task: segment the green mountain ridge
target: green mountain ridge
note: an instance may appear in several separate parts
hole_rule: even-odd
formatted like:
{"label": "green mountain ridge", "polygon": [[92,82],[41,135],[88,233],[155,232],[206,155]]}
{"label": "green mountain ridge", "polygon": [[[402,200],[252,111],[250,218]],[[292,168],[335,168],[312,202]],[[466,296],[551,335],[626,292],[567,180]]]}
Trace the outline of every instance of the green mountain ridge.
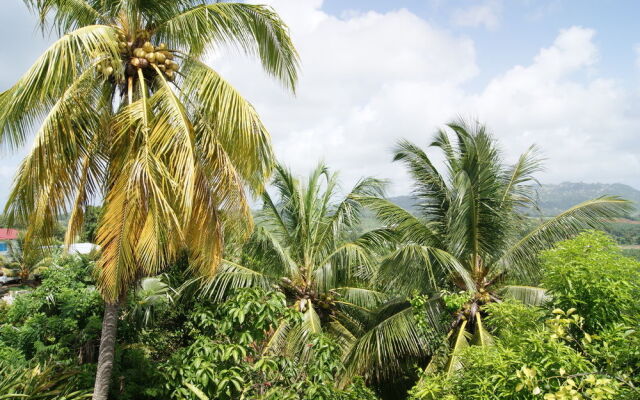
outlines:
{"label": "green mountain ridge", "polygon": [[[564,182],[559,184],[543,184],[537,189],[539,205],[542,215],[549,216],[555,215],[575,205],[587,200],[607,195],[615,195],[634,202],[636,210],[632,214],[637,216],[640,211],[640,190],[634,188],[626,184],[614,183],[610,184],[598,183],[568,182]],[[412,211],[416,211],[416,200],[411,195],[390,197],[389,200],[406,209]]]}

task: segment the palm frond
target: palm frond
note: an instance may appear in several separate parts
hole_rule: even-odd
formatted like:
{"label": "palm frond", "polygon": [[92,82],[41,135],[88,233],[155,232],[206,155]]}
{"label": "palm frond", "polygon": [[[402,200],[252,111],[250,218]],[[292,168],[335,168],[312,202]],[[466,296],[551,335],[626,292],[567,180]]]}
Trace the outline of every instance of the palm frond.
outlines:
{"label": "palm frond", "polygon": [[64,36],[50,46],[44,53],[14,86],[0,95],[0,144],[7,144],[14,148],[21,146],[24,142],[27,135],[43,115],[62,97],[69,86],[73,84],[87,67],[91,67],[92,60],[109,59],[120,59],[114,27],[102,25],[91,25],[76,30]]}
{"label": "palm frond", "polygon": [[626,214],[631,210],[631,203],[616,196],[605,196],[583,202],[543,222],[507,249],[498,262],[494,275],[508,269],[514,273],[514,277],[521,277],[527,279],[535,275],[537,268],[537,254],[541,251],[550,247],[556,242],[567,239],[586,229],[602,227],[605,223],[613,218]]}
{"label": "palm frond", "polygon": [[535,306],[541,306],[549,300],[550,297],[545,288],[517,285],[508,285],[500,289],[505,297],[515,299],[525,304]]}
{"label": "palm frond", "polygon": [[291,41],[287,26],[269,6],[240,3],[216,3],[198,5],[159,23],[155,28],[155,33],[160,40],[164,41],[173,48],[188,49],[192,55],[198,56],[207,49],[206,45],[226,45],[237,46],[247,54],[258,56],[265,70],[279,80],[288,88],[294,90],[297,79],[297,72],[299,65],[298,55]]}

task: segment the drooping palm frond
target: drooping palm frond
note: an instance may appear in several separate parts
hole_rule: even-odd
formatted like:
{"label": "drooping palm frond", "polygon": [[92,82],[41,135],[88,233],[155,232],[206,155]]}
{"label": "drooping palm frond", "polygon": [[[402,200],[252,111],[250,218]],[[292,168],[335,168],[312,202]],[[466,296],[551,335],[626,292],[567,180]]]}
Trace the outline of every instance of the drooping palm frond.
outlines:
{"label": "drooping palm frond", "polygon": [[439,327],[437,323],[441,316],[441,311],[436,299],[428,309],[428,320],[432,322],[434,330],[426,333],[415,321],[411,304],[401,298],[390,300],[372,313],[370,319],[362,329],[363,333],[357,337],[346,354],[344,361],[346,368],[341,378],[342,383],[347,382],[352,376],[363,376],[367,378],[381,378],[391,376],[399,372],[408,360],[418,360],[429,356],[435,351],[439,343]]}
{"label": "drooping palm frond", "polygon": [[265,70],[278,79],[287,87],[293,90],[297,81],[298,55],[290,39],[287,27],[277,14],[269,7],[239,3],[222,3],[203,4],[185,10],[181,13],[159,22],[154,28],[155,34],[173,48],[189,49],[194,56],[199,56],[206,50],[208,44],[223,45],[234,45],[251,55],[258,55]]}
{"label": "drooping palm frond", "polygon": [[517,285],[507,285],[501,289],[503,296],[507,298],[513,298],[525,304],[535,306],[541,306],[550,299],[550,297],[545,288]]}
{"label": "drooping palm frond", "polygon": [[403,293],[410,293],[414,291],[429,293],[436,292],[443,287],[447,287],[447,283],[453,280],[458,280],[465,283],[470,288],[475,288],[475,282],[470,274],[457,259],[446,252],[437,248],[412,244],[403,244],[382,259],[377,277],[380,282],[384,282],[386,291],[395,289]]}
{"label": "drooping palm frond", "polygon": [[47,114],[60,98],[65,97],[65,92],[79,78],[86,68],[90,68],[92,64],[92,58],[103,59],[109,58],[119,59],[118,49],[114,27],[103,25],[91,25],[79,29],[64,36],[51,45],[14,86],[0,95],[0,143],[16,148],[22,145],[34,126],[39,122],[41,117]]}
{"label": "drooping palm frond", "polygon": [[527,279],[534,275],[537,267],[536,257],[539,252],[550,247],[556,242],[567,239],[586,229],[603,227],[605,223],[613,218],[627,214],[631,209],[631,202],[616,196],[605,196],[583,202],[543,222],[504,251],[497,263],[497,267],[493,273],[497,274],[508,269],[514,276]]}

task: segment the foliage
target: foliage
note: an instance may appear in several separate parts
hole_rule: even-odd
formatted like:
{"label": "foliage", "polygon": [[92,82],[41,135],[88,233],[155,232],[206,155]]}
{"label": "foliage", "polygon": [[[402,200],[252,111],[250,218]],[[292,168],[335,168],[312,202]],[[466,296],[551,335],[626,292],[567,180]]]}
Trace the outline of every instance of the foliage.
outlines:
{"label": "foliage", "polygon": [[344,391],[336,388],[332,381],[341,368],[339,348],[325,336],[317,335],[308,338],[304,358],[288,358],[266,352],[268,342],[272,337],[277,326],[286,320],[296,323],[302,322],[300,314],[288,307],[283,294],[259,289],[243,289],[235,292],[233,296],[219,306],[204,305],[193,311],[190,320],[194,340],[190,345],[176,353],[168,362],[164,370],[167,391],[171,398],[190,399],[206,398],[221,399],[249,398],[254,399],[375,399],[359,380]]}
{"label": "foliage", "polygon": [[592,231],[583,233],[574,239],[559,243],[555,248],[542,253],[544,271],[543,286],[549,290],[555,306],[562,309],[575,308],[579,314],[585,318],[588,330],[599,330],[616,323],[628,323],[630,317],[640,312],[640,304],[637,299],[640,294],[640,262],[622,256],[615,242],[604,233]]}
{"label": "foliage", "polygon": [[491,346],[468,346],[459,353],[461,367],[451,375],[427,368],[419,382],[411,391],[412,399],[529,399],[542,398],[546,400],[575,399],[637,399],[640,395],[640,341],[637,297],[638,263],[621,256],[615,243],[605,233],[590,231],[579,235],[574,239],[561,242],[543,253],[544,272],[543,281],[550,290],[551,298],[543,308],[526,305],[514,299],[486,304],[482,309],[486,328],[494,335],[495,343]]}
{"label": "foliage", "polygon": [[91,361],[100,331],[101,300],[99,294],[90,283],[92,262],[77,256],[67,256],[55,259],[47,269],[42,272],[42,284],[32,291],[17,297],[12,306],[8,308],[3,324],[0,328],[0,341],[24,354],[28,359],[35,358],[43,361],[52,357],[70,362],[88,357]]}
{"label": "foliage", "polygon": [[[344,196],[339,195],[338,175],[321,162],[304,182],[283,166],[277,166],[273,182],[277,197],[267,192],[263,194],[263,206],[256,218],[258,226],[237,260],[225,260],[214,280],[206,283],[203,293],[214,298],[223,298],[230,288],[247,287],[275,288],[285,294],[288,302],[302,314],[302,321],[294,327],[282,321],[269,345],[272,350],[282,355],[299,356],[310,336],[322,333],[330,335],[343,350],[347,351],[358,337],[371,326],[376,326],[379,321],[372,315],[386,298],[386,294],[372,288],[371,280],[380,255],[385,249],[375,231],[353,237],[354,230],[358,227],[363,209],[353,197],[382,195],[383,182],[372,178],[363,178]],[[362,368],[364,358],[350,358],[349,363],[357,364],[360,374],[375,372],[372,364]],[[391,364],[396,360],[379,351],[382,360],[376,360],[377,365]],[[377,355],[370,351],[370,360]]]}
{"label": "foliage", "polygon": [[74,385],[74,371],[61,369],[59,366],[49,365],[37,366],[30,366],[26,368],[22,366],[17,367],[8,363],[0,362],[0,398],[3,399],[74,400],[90,398],[90,393],[86,391],[72,389]]}
{"label": "foliage", "polygon": [[[568,333],[574,328],[581,327],[583,319],[576,314],[560,311],[546,322],[546,326],[540,323],[533,329],[529,324],[522,326],[516,322],[511,329],[524,329],[498,331],[495,346],[470,346],[461,353],[463,367],[450,376],[444,373],[425,374],[410,394],[412,399],[426,400],[443,398],[448,399],[527,399],[543,398],[547,400],[562,399],[619,399],[632,394],[632,389],[621,382],[622,376],[614,376],[599,370],[592,354],[586,354],[576,349],[575,344],[583,346],[586,342]],[[496,315],[509,310],[515,318],[509,320],[515,322],[520,316],[531,323],[533,315],[539,315],[541,310],[526,310],[531,307],[512,302],[504,306]],[[500,322],[489,317],[487,325],[498,326]]]}

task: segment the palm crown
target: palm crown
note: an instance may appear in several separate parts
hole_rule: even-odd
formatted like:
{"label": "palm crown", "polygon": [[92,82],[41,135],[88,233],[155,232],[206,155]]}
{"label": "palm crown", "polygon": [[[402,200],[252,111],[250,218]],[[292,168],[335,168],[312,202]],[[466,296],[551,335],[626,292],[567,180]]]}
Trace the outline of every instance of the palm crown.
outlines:
{"label": "palm crown", "polygon": [[[536,207],[533,173],[540,171],[541,164],[534,147],[523,154],[514,165],[505,165],[493,139],[483,125],[458,122],[447,125],[454,134],[454,141],[446,131],[438,131],[431,146],[441,151],[444,157],[444,172],[440,171],[426,152],[408,141],[400,141],[393,160],[404,162],[414,181],[414,195],[417,200],[417,216],[383,199],[369,197],[358,199],[374,210],[387,229],[394,232],[398,247],[382,261],[377,279],[390,289],[404,294],[417,292],[432,296],[432,301],[439,302],[437,294],[442,289],[468,292],[469,299],[455,314],[452,326],[457,333],[449,335],[453,344],[459,346],[467,342],[466,330],[473,328],[476,340],[485,345],[488,338],[482,326],[480,306],[495,300],[506,291],[524,300],[539,301],[545,295],[541,289],[525,286],[509,286],[505,283],[534,281],[538,271],[537,254],[557,241],[567,238],[586,228],[598,226],[605,220],[629,211],[629,202],[616,197],[604,197],[584,202],[537,225],[523,213]],[[451,371],[457,366],[453,356],[447,365]],[[430,311],[438,313],[439,307],[429,307]]]}
{"label": "palm crown", "polygon": [[286,294],[293,307],[302,313],[302,323],[298,326],[283,324],[273,335],[269,349],[278,352],[287,351],[299,355],[302,342],[310,333],[329,332],[346,350],[357,335],[363,315],[368,314],[385,299],[384,294],[371,290],[369,282],[378,259],[380,247],[366,235],[351,239],[360,221],[362,206],[353,199],[357,196],[379,196],[382,192],[382,182],[373,178],[361,179],[344,198],[339,199],[337,175],[321,163],[310,175],[305,185],[296,179],[288,169],[277,165],[273,184],[278,196],[275,200],[267,191],[263,195],[263,207],[257,217],[256,231],[245,247],[241,262],[224,261],[215,279],[204,287],[213,295],[222,295],[232,288],[248,286],[277,287]]}
{"label": "palm crown", "polygon": [[193,268],[202,274],[211,274],[219,262],[224,229],[250,229],[250,216],[243,187],[260,190],[271,169],[273,158],[269,135],[252,106],[212,69],[201,61],[206,52],[222,45],[236,46],[260,59],[266,71],[293,90],[297,76],[298,58],[285,25],[271,9],[263,6],[193,0],[25,0],[39,14],[43,27],[50,21],[63,36],[50,47],[13,87],[0,95],[0,141],[15,147],[23,144],[31,128],[37,128],[34,146],[20,167],[6,210],[13,219],[28,222],[27,240],[51,236],[51,227],[61,214],[71,212],[66,241],[73,241],[82,223],[84,208],[94,199],[104,199],[104,214],[96,237],[101,248],[99,285],[107,301],[116,301],[141,276],[155,274],[183,249],[189,250]]}

